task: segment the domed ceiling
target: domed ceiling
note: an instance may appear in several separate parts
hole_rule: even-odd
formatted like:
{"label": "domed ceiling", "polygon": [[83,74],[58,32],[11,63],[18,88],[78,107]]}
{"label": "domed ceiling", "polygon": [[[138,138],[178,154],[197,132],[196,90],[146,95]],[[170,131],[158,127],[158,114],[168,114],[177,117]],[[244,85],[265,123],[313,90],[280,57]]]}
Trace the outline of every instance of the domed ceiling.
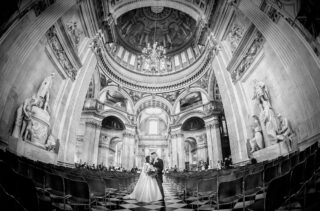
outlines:
{"label": "domed ceiling", "polygon": [[163,7],[145,7],[129,11],[117,19],[117,24],[116,29],[120,39],[119,40],[125,46],[136,52],[141,53],[142,49],[147,46],[148,43],[152,44],[152,43],[156,42],[165,47],[168,54],[178,51],[189,45],[191,42],[196,30],[196,21],[185,13],[171,8]]}

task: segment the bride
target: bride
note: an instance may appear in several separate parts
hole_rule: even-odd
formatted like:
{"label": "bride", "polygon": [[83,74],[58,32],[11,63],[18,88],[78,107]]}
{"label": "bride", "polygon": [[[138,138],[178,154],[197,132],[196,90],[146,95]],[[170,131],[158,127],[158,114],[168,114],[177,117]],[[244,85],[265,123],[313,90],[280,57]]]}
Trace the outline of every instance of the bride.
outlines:
{"label": "bride", "polygon": [[153,171],[155,171],[155,168],[151,165],[150,156],[146,156],[146,161],[143,166],[143,168],[137,183],[133,191],[130,195],[124,197],[124,199],[134,199],[140,202],[148,202],[157,201],[162,199],[162,196],[159,187],[155,178],[155,177],[150,176],[149,177],[148,172]]}

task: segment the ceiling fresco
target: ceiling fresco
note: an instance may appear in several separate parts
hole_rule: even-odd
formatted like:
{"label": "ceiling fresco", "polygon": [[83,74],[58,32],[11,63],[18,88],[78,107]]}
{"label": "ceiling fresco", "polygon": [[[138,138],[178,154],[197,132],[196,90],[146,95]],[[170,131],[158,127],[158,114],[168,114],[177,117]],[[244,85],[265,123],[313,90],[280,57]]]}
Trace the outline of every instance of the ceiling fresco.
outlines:
{"label": "ceiling fresco", "polygon": [[165,7],[157,8],[145,7],[143,8],[135,9],[121,16],[117,20],[117,30],[120,40],[128,47],[137,52],[141,52],[143,48],[147,46],[147,44],[156,42],[165,47],[168,53],[176,52],[186,46],[192,38],[196,30],[196,21],[188,15],[180,11],[170,8]]}

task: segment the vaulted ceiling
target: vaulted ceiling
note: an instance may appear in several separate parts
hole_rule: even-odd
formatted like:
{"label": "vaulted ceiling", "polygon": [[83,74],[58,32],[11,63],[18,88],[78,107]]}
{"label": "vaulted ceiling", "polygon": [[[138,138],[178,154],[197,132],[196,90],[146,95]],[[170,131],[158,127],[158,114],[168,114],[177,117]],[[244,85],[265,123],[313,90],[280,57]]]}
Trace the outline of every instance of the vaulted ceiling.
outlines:
{"label": "vaulted ceiling", "polygon": [[156,42],[165,47],[168,53],[174,52],[190,45],[194,36],[196,29],[196,21],[186,13],[167,7],[145,7],[132,10],[122,15],[117,19],[116,28],[120,43],[130,49],[138,53],[141,53],[142,48],[146,47],[147,44]]}

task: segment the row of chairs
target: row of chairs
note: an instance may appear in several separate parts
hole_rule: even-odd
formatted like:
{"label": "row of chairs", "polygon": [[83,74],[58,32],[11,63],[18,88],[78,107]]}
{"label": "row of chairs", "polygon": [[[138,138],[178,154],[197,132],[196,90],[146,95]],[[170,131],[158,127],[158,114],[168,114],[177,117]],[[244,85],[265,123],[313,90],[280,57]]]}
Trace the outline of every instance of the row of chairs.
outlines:
{"label": "row of chairs", "polygon": [[[237,168],[231,170],[217,171],[209,171],[204,174],[195,173],[194,176],[190,173],[186,174],[174,173],[166,174],[172,184],[176,184],[176,189],[184,194],[184,199],[191,202],[192,205],[199,206],[209,203],[210,207],[213,205],[219,209],[219,207],[227,205],[232,207],[240,200],[242,200],[242,207],[246,206],[245,201],[255,201],[260,194],[264,195],[266,191],[273,192],[273,188],[269,189],[270,183],[275,184],[274,179],[283,177],[289,181],[294,181],[298,180],[297,172],[300,172],[307,176],[303,178],[310,178],[315,172],[315,166],[320,166],[319,161],[320,157],[317,143],[300,152],[293,153],[287,156],[276,159],[270,162],[266,162]],[[273,201],[276,194],[268,194],[269,203]],[[305,167],[302,172],[298,170],[301,166]],[[187,197],[189,192],[190,197]]]}
{"label": "row of chairs", "polygon": [[[66,172],[61,171],[53,166],[42,165],[36,166],[34,162],[24,158],[22,159],[10,156],[10,162],[0,161],[0,171],[5,173],[0,175],[0,182],[5,198],[10,199],[10,197],[16,200],[27,210],[39,210],[40,204],[47,206],[56,208],[60,210],[72,210],[73,207],[85,207],[86,209],[101,210],[106,210],[106,206],[111,205],[119,200],[114,196],[127,194],[129,190],[128,187],[132,187],[138,177],[137,174],[118,172],[106,175],[100,173],[85,174],[81,171],[73,169],[65,168]],[[14,169],[9,165],[15,162]],[[14,159],[19,160],[13,162]]]}

